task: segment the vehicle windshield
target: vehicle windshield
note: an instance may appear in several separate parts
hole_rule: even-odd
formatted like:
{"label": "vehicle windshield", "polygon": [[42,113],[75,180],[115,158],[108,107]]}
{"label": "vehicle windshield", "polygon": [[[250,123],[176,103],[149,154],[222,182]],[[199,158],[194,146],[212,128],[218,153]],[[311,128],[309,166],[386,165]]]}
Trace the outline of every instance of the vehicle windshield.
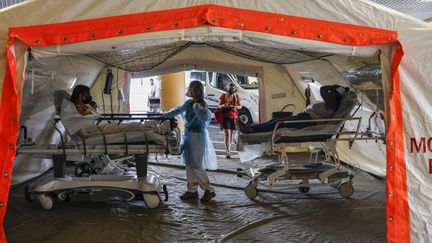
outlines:
{"label": "vehicle windshield", "polygon": [[258,80],[256,77],[246,76],[236,75],[236,76],[238,83],[242,88],[247,89],[258,89]]}

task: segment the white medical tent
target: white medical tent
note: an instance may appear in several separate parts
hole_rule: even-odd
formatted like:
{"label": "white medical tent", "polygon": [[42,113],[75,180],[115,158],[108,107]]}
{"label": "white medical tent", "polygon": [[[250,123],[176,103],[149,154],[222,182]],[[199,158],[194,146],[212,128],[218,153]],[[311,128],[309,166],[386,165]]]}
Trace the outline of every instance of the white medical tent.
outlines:
{"label": "white medical tent", "polygon": [[[29,179],[49,169],[52,161],[16,155],[16,143],[20,133],[20,126],[24,124],[35,141],[55,143],[60,140],[52,125],[55,110],[52,104],[52,93],[56,90],[70,90],[77,83],[91,86],[98,103],[105,102],[100,97],[107,66],[113,67],[118,93],[114,92],[115,110],[128,112],[128,90],[130,78],[163,74],[194,69],[229,72],[259,77],[261,122],[270,119],[273,111],[279,110],[286,104],[295,104],[295,113],[301,112],[304,102],[302,76],[311,77],[323,84],[349,84],[342,74],[369,64],[379,63],[382,76],[378,85],[383,93],[381,108],[386,114],[386,142],[356,142],[350,150],[342,142],[339,148],[342,160],[381,177],[385,176],[387,185],[386,207],[387,221],[387,239],[391,242],[432,242],[432,217],[430,206],[432,192],[431,131],[428,125],[432,118],[432,108],[429,97],[432,90],[432,28],[423,22],[370,2],[361,0],[310,0],[306,1],[286,0],[261,1],[257,0],[130,0],[126,1],[106,0],[53,1],[33,0],[0,10],[0,85],[1,95],[0,118],[0,222],[3,224],[11,182],[16,183]],[[377,107],[377,103],[365,97],[365,105],[359,114],[367,118]],[[364,90],[360,84],[356,90],[360,93]],[[2,228],[0,240],[6,239]]]}

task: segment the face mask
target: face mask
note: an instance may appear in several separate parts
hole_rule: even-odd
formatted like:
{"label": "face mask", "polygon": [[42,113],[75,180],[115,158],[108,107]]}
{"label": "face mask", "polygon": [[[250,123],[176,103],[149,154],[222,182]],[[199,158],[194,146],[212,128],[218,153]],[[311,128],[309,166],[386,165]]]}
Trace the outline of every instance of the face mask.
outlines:
{"label": "face mask", "polygon": [[230,89],[228,91],[230,94],[234,94],[236,91],[236,89]]}
{"label": "face mask", "polygon": [[191,93],[190,89],[188,89],[185,95],[188,97],[191,97]]}
{"label": "face mask", "polygon": [[85,97],[84,95],[83,101],[85,104],[89,104],[92,100],[92,96],[90,95],[86,95]]}

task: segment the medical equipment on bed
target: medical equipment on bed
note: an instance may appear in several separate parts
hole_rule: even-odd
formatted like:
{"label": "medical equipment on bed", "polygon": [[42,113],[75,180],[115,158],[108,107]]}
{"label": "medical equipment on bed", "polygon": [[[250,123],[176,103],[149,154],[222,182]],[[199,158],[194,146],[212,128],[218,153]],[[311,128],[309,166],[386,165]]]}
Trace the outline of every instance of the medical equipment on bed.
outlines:
{"label": "medical equipment on bed", "polygon": [[148,105],[151,112],[159,112],[161,109],[161,99],[158,97],[149,97],[148,100]]}
{"label": "medical equipment on bed", "polygon": [[[47,157],[53,159],[54,178],[37,184],[33,187],[26,187],[25,196],[28,201],[32,202],[32,196],[37,196],[43,209],[50,210],[54,206],[56,201],[68,201],[73,197],[82,194],[88,194],[91,200],[98,201],[104,201],[113,198],[121,198],[127,201],[142,198],[149,209],[158,207],[161,201],[160,195],[161,185],[157,176],[148,174],[148,154],[180,154],[180,132],[174,119],[161,118],[161,114],[108,114],[97,116],[96,120],[88,116],[80,116],[65,94],[58,92],[54,102],[60,118],[55,118],[54,127],[60,135],[61,145],[53,144],[43,145],[25,142],[18,145],[17,154],[30,154],[36,157]],[[67,157],[73,155],[84,155],[88,161],[95,160],[105,161],[105,166],[99,175],[89,173],[89,177],[73,177],[66,175],[66,163]],[[110,167],[118,167],[118,161],[109,159],[108,154],[123,154],[127,156],[134,155],[135,160],[136,174],[126,170],[116,174],[110,174],[113,169],[119,169]],[[61,122],[72,141],[68,143],[57,123]],[[87,132],[83,129],[77,129],[75,125],[81,120],[86,127]],[[162,189],[167,201],[168,193],[165,184]],[[73,118],[67,122],[64,118],[69,116]],[[89,129],[97,132],[93,134],[88,134]],[[133,120],[137,123],[124,123]],[[71,111],[73,115],[65,113]]]}
{"label": "medical equipment on bed", "polygon": [[[348,198],[353,194],[354,190],[352,183],[353,174],[340,163],[336,148],[336,142],[339,140],[349,140],[351,145],[354,140],[358,138],[361,118],[354,118],[350,116],[351,111],[358,103],[356,94],[352,91],[345,93],[341,100],[341,104],[332,119],[300,120],[278,120],[273,130],[269,132],[251,133],[239,133],[240,140],[239,144],[240,148],[246,144],[265,144],[266,148],[265,153],[271,156],[277,154],[279,163],[275,164],[271,164],[262,168],[249,168],[250,179],[248,184],[245,189],[246,196],[252,199],[256,197],[258,193],[258,185],[266,187],[283,189],[298,188],[300,192],[305,193],[309,191],[310,187],[317,186],[330,185],[338,189],[339,193],[344,197]],[[287,147],[300,143],[316,143],[320,143],[319,149],[325,153],[326,160],[310,164],[294,164],[288,158]],[[286,123],[310,123],[311,121],[317,124],[300,129],[296,129],[280,128],[281,124]],[[343,131],[343,123],[348,120],[353,120],[357,121],[357,127],[355,131]],[[276,184],[280,181],[286,181],[289,183],[281,184]],[[313,182],[318,180],[318,184]]]}

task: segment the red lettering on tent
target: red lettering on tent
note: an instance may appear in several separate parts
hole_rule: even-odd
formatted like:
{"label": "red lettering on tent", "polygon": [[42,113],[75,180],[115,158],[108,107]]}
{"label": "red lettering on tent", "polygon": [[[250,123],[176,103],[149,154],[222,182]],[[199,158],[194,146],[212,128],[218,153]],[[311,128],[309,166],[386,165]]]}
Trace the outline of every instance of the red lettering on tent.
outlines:
{"label": "red lettering on tent", "polygon": [[[421,137],[418,145],[415,138],[410,138],[410,153],[413,153],[413,151],[415,148],[415,152],[419,153],[421,149],[422,150],[424,154],[426,151],[425,141],[425,137]],[[428,143],[428,147],[429,151],[431,150],[430,145],[431,138],[430,140],[429,138]],[[413,148],[414,146],[414,149]]]}
{"label": "red lettering on tent", "polygon": [[429,159],[429,173],[432,174],[432,159]]}

